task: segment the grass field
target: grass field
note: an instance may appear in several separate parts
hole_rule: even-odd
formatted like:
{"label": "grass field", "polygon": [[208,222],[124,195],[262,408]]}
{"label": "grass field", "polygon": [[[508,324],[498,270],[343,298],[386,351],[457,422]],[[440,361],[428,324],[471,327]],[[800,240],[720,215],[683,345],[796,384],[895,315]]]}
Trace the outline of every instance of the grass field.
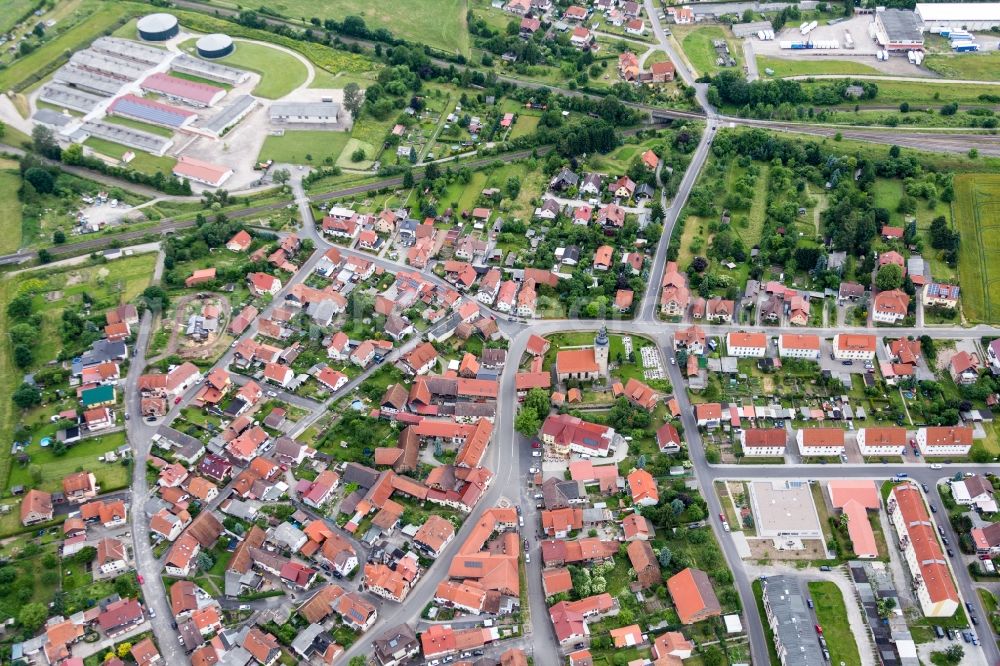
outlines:
{"label": "grass field", "polygon": [[831,663],[849,666],[860,666],[861,662],[856,642],[849,625],[846,608],[842,594],[834,582],[810,582],[808,586],[810,595],[814,601],[817,620],[823,629],[831,658]]}
{"label": "grass field", "polygon": [[119,125],[165,137],[172,137],[173,131],[165,127],[154,125],[129,118],[119,116],[109,115],[102,120],[111,124]]}
{"label": "grass field", "polygon": [[281,136],[268,136],[262,146],[259,159],[264,160],[269,159],[294,164],[307,164],[322,165],[328,157],[335,163],[349,140],[349,135],[344,131],[302,130],[287,131]]}
{"label": "grass field", "polygon": [[[376,3],[365,0],[340,0],[336,2],[318,3],[308,0],[245,0],[239,4],[244,9],[256,9],[264,5],[290,19],[330,18],[340,20],[348,16],[361,16],[370,28],[386,28],[395,36],[421,45],[425,44],[452,53],[470,54],[470,39],[466,24],[467,4],[465,0],[386,0]],[[219,4],[233,5],[231,1]]]}
{"label": "grass field", "polygon": [[767,68],[774,70],[774,77],[828,74],[864,74],[885,75],[885,73],[867,65],[850,61],[835,60],[823,58],[795,60],[790,60],[761,56],[756,57],[758,69],[762,78],[766,76],[763,71]]}
{"label": "grass field", "polygon": [[37,465],[41,467],[43,476],[40,484],[34,484],[30,472],[30,466],[12,465],[8,487],[23,485],[50,491],[55,491],[61,489],[61,481],[63,477],[81,468],[94,473],[103,492],[123,488],[128,484],[129,468],[118,463],[105,463],[98,461],[98,457],[125,444],[125,435],[122,431],[107,435],[84,440],[75,444],[62,456],[55,456],[52,447],[42,448],[35,441],[26,451],[31,459],[30,465]]}
{"label": "grass field", "polygon": [[[370,167],[373,163],[377,148],[371,144],[354,138],[350,138],[341,152],[340,156],[336,161],[336,165],[342,168],[355,169],[365,169]],[[365,159],[358,162],[354,162],[351,157],[354,152],[359,149],[365,150]]]}
{"label": "grass field", "polygon": [[19,249],[22,237],[22,226],[21,203],[17,196],[21,181],[17,171],[6,171],[0,171],[0,230],[4,234],[0,242],[0,253],[12,253]]}
{"label": "grass field", "polygon": [[[0,71],[0,90],[19,89],[19,85],[25,82],[34,75],[40,76],[54,69],[56,64],[66,60],[71,53],[77,51],[114,26],[119,22],[127,19],[142,9],[142,5],[133,5],[129,3],[100,4],[96,10],[72,29],[45,44],[30,54],[17,60],[10,66]],[[79,11],[89,11],[95,5],[87,5]]]}
{"label": "grass field", "polygon": [[[738,43],[730,38],[721,27],[700,27],[681,35],[679,30],[675,32],[681,40],[683,50],[692,66],[700,76],[707,74],[713,75],[723,70],[730,69],[742,72],[743,56],[742,49]],[[720,68],[716,63],[717,56],[712,41],[726,38],[729,43],[730,53],[737,63],[736,67],[730,68]]]}
{"label": "grass field", "polygon": [[996,257],[1000,247],[1000,174],[962,174],[955,177],[954,221],[961,238],[959,257],[959,273],[962,290],[963,311],[969,320],[979,322],[994,322],[1000,320],[1000,270],[996,266]]}
{"label": "grass field", "polygon": [[0,33],[7,33],[15,26],[17,21],[25,14],[29,12],[36,4],[35,0],[6,0],[4,4],[4,11],[0,18]]}
{"label": "grass field", "polygon": [[261,74],[261,80],[254,90],[254,94],[270,99],[279,99],[306,82],[308,73],[305,66],[295,57],[281,50],[258,44],[239,41],[233,53],[219,60],[224,64],[253,71]]}
{"label": "grass field", "polygon": [[[927,82],[905,81],[890,81],[880,80],[874,82],[878,89],[878,95],[866,104],[885,105],[895,105],[905,102],[911,105],[925,105],[935,108],[951,102],[962,104],[985,104],[977,98],[983,94],[1000,95],[1000,86],[987,85],[958,84],[943,82],[937,82],[930,78]],[[831,83],[825,80],[818,80],[814,83],[802,82],[805,88],[810,89]],[[845,106],[854,107],[854,102],[845,102]]]}
{"label": "grass field", "polygon": [[926,67],[948,78],[993,81],[1000,81],[1000,53],[994,51],[968,54],[928,55],[924,62]]}

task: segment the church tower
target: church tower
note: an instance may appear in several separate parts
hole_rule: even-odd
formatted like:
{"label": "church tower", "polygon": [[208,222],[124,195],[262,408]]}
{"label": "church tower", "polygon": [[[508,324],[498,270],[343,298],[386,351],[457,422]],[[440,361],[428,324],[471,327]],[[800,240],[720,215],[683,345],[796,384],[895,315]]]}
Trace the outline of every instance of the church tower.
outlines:
{"label": "church tower", "polygon": [[608,365],[610,346],[608,335],[605,327],[601,327],[595,339],[594,346],[594,356],[602,377],[607,378],[609,373]]}

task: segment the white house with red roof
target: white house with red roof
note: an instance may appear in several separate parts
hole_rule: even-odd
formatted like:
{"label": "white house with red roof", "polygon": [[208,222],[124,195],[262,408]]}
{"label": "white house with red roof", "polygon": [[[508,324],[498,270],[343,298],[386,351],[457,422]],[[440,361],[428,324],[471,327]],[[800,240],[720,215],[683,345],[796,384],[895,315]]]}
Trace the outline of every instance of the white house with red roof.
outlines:
{"label": "white house with red roof", "polygon": [[248,275],[247,279],[252,292],[258,296],[266,294],[275,295],[281,290],[282,286],[281,280],[274,276],[264,273],[256,272]]}
{"label": "white house with red roof", "polygon": [[269,363],[265,366],[264,373],[264,378],[268,381],[277,384],[282,387],[286,387],[294,380],[294,373],[289,366],[275,363]]}

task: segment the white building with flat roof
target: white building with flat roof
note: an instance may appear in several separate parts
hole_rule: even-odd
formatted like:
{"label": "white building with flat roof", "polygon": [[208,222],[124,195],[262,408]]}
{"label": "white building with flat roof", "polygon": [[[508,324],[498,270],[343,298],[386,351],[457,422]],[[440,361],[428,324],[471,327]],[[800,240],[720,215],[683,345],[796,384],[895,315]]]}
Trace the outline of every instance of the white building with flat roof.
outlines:
{"label": "white building with flat roof", "polygon": [[979,31],[987,31],[994,27],[1000,26],[1000,2],[975,3],[916,3],[915,8],[915,14],[922,21],[924,29],[932,33],[954,30]]}
{"label": "white building with flat roof", "polygon": [[774,539],[777,545],[787,539],[822,539],[823,535],[821,525],[808,482],[803,480],[776,480],[772,481],[754,481],[749,484],[750,498],[757,534],[761,537]]}

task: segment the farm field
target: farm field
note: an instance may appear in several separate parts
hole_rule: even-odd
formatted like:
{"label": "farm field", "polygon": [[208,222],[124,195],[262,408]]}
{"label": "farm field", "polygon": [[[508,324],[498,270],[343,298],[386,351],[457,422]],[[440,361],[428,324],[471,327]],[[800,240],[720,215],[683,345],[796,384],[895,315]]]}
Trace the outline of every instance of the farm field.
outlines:
{"label": "farm field", "polygon": [[87,45],[97,37],[109,31],[120,22],[124,22],[144,8],[140,5],[133,5],[129,3],[101,4],[94,11],[94,5],[84,5],[79,12],[93,12],[72,29],[49,41],[27,56],[18,59],[8,67],[0,71],[0,90],[19,90],[54,70],[56,66],[67,59],[67,54],[77,51]]}
{"label": "farm field", "polygon": [[995,258],[1000,249],[1000,225],[996,224],[1000,217],[1000,174],[959,174],[955,178],[954,222],[962,240],[959,252],[959,273],[962,290],[963,311],[969,320],[977,322],[993,322],[1000,319],[1000,272],[997,268]]}
{"label": "farm field", "polygon": [[[701,27],[688,31],[674,30],[674,34],[681,42],[683,50],[692,66],[699,75],[713,75],[725,70],[742,71],[743,57],[742,49],[738,43],[720,27]],[[716,63],[717,56],[712,41],[724,39],[729,43],[730,53],[737,63],[735,67],[720,68]]]}
{"label": "farm field", "polygon": [[789,60],[764,56],[757,56],[757,64],[762,78],[767,78],[763,71],[767,68],[774,70],[774,77],[800,76],[827,74],[860,74],[885,75],[885,73],[870,66],[852,61],[822,59],[808,60]]}
{"label": "farm field", "polygon": [[261,150],[259,160],[272,159],[279,163],[308,164],[322,165],[330,157],[331,164],[337,161],[350,137],[346,132],[340,131],[308,130],[286,130],[282,136],[267,136]]}
{"label": "farm field", "polygon": [[847,612],[843,597],[837,585],[832,582],[809,582],[809,595],[814,599],[816,615],[828,644],[832,663],[846,664],[848,666],[860,666],[861,662],[857,645],[848,622]]}
{"label": "farm field", "polygon": [[0,33],[7,33],[14,27],[19,19],[34,8],[36,3],[31,0],[6,0],[3,15],[0,15]]}
{"label": "farm field", "polygon": [[95,137],[91,137],[85,140],[85,145],[102,154],[115,159],[120,159],[127,152],[131,150],[135,156],[129,163],[129,167],[137,171],[149,174],[160,172],[169,175],[177,161],[169,156],[156,156],[140,150],[135,150],[121,144]]}
{"label": "farm field", "polygon": [[[467,8],[466,0],[384,0],[378,3],[373,3],[366,0],[340,0],[328,3],[316,3],[309,0],[280,0],[276,2],[266,2],[262,0],[251,0],[240,3],[241,9],[257,9],[264,6],[277,13],[292,20],[317,18],[341,20],[348,16],[358,16],[364,19],[369,28],[386,28],[395,36],[419,44],[424,44],[452,53],[470,54],[470,39],[465,21]],[[232,1],[215,3],[235,7]]]}
{"label": "farm field", "polygon": [[924,62],[926,67],[948,78],[953,78],[990,81],[1000,81],[1000,53],[995,51],[988,53],[958,54],[940,55],[936,54],[928,55]]}
{"label": "farm field", "polygon": [[12,171],[4,170],[0,172],[0,230],[4,236],[0,241],[0,253],[12,253],[19,249],[22,237],[22,226],[21,203],[16,193],[20,187],[21,180],[16,168]]}

